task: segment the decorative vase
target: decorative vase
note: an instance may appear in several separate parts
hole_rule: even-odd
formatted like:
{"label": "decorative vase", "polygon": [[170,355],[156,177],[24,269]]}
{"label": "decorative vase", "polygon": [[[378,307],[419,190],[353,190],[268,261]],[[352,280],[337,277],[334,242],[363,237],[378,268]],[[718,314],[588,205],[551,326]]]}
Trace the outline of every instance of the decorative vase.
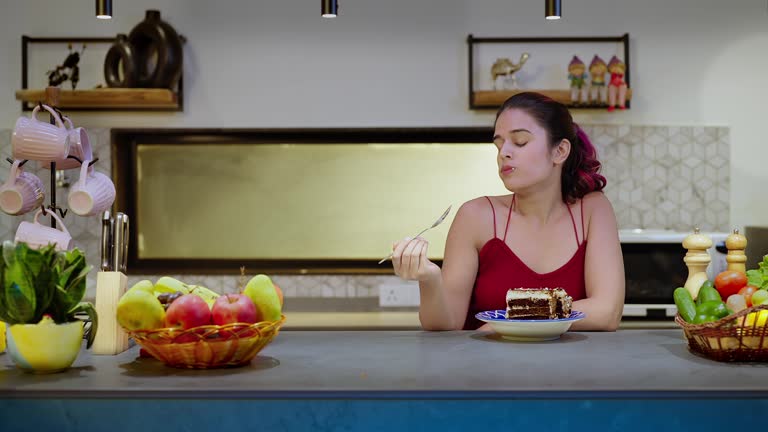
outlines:
{"label": "decorative vase", "polygon": [[137,77],[138,73],[137,68],[136,55],[133,46],[129,43],[127,35],[118,33],[116,42],[111,46],[106,55],[104,66],[104,72],[106,84],[110,87],[127,88],[136,87],[138,81]]}
{"label": "decorative vase", "polygon": [[69,368],[77,357],[81,347],[84,331],[83,321],[76,321],[57,325],[50,317],[46,317],[37,324],[17,324],[9,326],[6,332],[8,353],[16,366],[25,371],[33,373],[51,373],[60,372]]}
{"label": "decorative vase", "polygon": [[178,81],[181,74],[183,63],[182,41],[173,27],[161,19],[160,10],[147,10],[145,20],[136,25],[128,35],[128,40],[134,49],[138,73],[137,78],[137,86],[151,88],[173,88]]}

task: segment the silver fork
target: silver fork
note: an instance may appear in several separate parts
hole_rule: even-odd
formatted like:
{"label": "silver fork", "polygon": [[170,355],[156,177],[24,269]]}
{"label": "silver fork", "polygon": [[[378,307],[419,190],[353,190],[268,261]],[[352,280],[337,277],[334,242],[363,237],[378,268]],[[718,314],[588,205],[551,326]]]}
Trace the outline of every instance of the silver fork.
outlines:
{"label": "silver fork", "polygon": [[[439,218],[429,227],[424,229],[420,232],[411,238],[418,237],[425,232],[431,229],[436,227],[442,223],[450,212],[452,206],[449,206]],[[387,260],[392,258],[394,251],[386,257],[379,261],[378,264],[381,264]]]}

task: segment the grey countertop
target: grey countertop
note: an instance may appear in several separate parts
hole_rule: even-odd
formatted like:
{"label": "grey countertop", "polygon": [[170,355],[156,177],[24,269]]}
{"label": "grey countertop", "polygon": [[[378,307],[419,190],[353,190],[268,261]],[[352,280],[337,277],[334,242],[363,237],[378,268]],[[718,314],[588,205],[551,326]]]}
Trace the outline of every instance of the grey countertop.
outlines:
{"label": "grey countertop", "polygon": [[0,355],[0,398],[321,398],[394,398],[487,397],[491,398],[612,397],[723,397],[768,395],[768,364],[727,364],[701,358],[689,352],[680,330],[622,330],[614,333],[568,332],[558,341],[529,343],[503,341],[493,334],[478,332],[366,331],[284,331],[247,366],[227,369],[191,370],[170,368],[153,359],[138,358],[138,346],[116,356],[93,356],[84,350],[71,369],[63,373],[48,375],[27,374],[15,368],[7,354]]}

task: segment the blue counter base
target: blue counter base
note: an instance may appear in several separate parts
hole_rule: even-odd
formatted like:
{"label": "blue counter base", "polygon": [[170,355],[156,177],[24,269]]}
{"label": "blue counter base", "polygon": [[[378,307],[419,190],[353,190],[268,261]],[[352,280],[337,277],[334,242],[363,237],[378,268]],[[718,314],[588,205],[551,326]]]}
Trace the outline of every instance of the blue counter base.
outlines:
{"label": "blue counter base", "polygon": [[8,399],[0,401],[0,430],[18,432],[50,430],[58,432],[119,431],[143,432],[148,431],[288,431],[364,431],[389,430],[401,432],[434,430],[441,431],[501,430],[508,431],[559,431],[606,430],[627,432],[636,431],[688,431],[757,430],[763,425],[768,408],[768,399],[710,399],[688,400],[603,399],[583,400],[570,399],[548,400],[344,400],[174,400],[95,400]]}

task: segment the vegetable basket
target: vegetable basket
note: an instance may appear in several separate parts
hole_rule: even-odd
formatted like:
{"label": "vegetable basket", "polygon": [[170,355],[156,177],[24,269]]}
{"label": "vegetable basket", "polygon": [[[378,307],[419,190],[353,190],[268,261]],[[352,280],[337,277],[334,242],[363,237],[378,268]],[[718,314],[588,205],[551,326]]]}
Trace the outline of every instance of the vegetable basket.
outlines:
{"label": "vegetable basket", "polygon": [[238,323],[222,325],[207,325],[187,329],[167,328],[127,331],[136,343],[157,359],[172,367],[201,369],[242,366],[247,364],[267,345],[276,337],[286,318],[283,314],[279,321],[260,322],[252,324]]}
{"label": "vegetable basket", "polygon": [[675,322],[682,327],[690,350],[702,356],[716,361],[727,362],[768,362],[768,303],[742,310],[713,322],[698,324],[689,323],[684,321],[678,312],[675,318]]}

